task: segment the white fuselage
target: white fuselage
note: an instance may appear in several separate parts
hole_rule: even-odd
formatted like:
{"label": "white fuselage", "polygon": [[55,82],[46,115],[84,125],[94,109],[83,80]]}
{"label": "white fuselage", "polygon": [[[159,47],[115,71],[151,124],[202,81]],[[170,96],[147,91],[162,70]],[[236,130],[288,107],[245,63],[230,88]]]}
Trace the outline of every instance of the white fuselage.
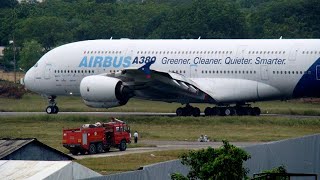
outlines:
{"label": "white fuselage", "polygon": [[[82,79],[87,76],[106,73],[111,74],[126,69],[143,66],[151,60],[156,61],[149,69],[162,72],[175,73],[183,76],[195,83],[197,87],[207,93],[218,102],[227,103],[245,102],[274,99],[282,99],[306,96],[319,96],[320,68],[318,73],[318,62],[320,55],[320,40],[309,39],[293,40],[277,39],[271,40],[130,40],[96,40],[77,42],[64,45],[54,49],[44,55],[26,74],[24,81],[27,88],[40,94],[49,95],[80,95],[79,88]],[[162,100],[159,98],[149,98],[139,94],[138,98]]]}

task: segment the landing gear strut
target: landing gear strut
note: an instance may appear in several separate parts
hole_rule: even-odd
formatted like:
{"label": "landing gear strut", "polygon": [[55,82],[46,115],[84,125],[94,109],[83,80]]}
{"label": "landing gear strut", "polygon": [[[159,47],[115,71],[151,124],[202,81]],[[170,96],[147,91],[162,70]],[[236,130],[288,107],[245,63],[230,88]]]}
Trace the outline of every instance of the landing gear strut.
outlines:
{"label": "landing gear strut", "polygon": [[48,105],[45,111],[48,113],[46,114],[57,114],[59,111],[58,105],[57,107],[55,100],[56,98],[56,96],[50,96],[48,97],[49,107]]}
{"label": "landing gear strut", "polygon": [[200,109],[196,107],[193,107],[188,104],[187,103],[186,107],[179,107],[176,111],[176,115],[179,116],[192,116],[196,117],[200,116]]}
{"label": "landing gear strut", "polygon": [[238,106],[230,107],[229,106],[223,107],[216,107],[210,108],[212,107],[207,107],[204,112],[205,114],[205,116],[214,116],[218,115],[223,116],[229,116],[236,115],[240,116],[244,115],[259,116],[261,113],[261,111],[259,107],[242,106],[236,105]]}

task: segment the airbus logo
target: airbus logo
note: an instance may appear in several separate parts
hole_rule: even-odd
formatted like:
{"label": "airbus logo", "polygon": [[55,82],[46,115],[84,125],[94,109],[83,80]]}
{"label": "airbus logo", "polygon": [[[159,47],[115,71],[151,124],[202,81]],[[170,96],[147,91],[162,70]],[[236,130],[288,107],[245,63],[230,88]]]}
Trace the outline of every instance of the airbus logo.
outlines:
{"label": "airbus logo", "polygon": [[129,56],[123,57],[125,56],[84,56],[81,61],[79,65],[79,67],[108,67],[121,68],[125,68],[130,66],[131,64],[131,57]]}

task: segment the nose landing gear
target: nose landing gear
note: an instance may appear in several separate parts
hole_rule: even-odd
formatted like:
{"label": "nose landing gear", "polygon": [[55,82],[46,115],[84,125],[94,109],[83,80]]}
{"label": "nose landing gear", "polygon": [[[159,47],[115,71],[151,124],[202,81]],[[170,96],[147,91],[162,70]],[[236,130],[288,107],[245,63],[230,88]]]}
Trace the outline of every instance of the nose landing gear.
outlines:
{"label": "nose landing gear", "polygon": [[45,110],[47,114],[57,114],[59,111],[58,105],[57,107],[55,100],[56,98],[56,96],[49,96],[48,98],[49,106],[47,106],[47,108]]}

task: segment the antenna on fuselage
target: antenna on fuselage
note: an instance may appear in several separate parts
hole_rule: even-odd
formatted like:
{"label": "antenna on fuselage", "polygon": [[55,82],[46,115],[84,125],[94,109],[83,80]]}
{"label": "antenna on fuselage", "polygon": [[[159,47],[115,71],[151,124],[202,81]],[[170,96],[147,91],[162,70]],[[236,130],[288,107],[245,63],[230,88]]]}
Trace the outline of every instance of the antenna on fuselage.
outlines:
{"label": "antenna on fuselage", "polygon": [[111,37],[110,39],[111,41],[113,37]]}
{"label": "antenna on fuselage", "polygon": [[199,36],[198,39],[199,41],[201,38],[201,36]]}
{"label": "antenna on fuselage", "polygon": [[282,36],[280,36],[280,39],[282,39]]}

